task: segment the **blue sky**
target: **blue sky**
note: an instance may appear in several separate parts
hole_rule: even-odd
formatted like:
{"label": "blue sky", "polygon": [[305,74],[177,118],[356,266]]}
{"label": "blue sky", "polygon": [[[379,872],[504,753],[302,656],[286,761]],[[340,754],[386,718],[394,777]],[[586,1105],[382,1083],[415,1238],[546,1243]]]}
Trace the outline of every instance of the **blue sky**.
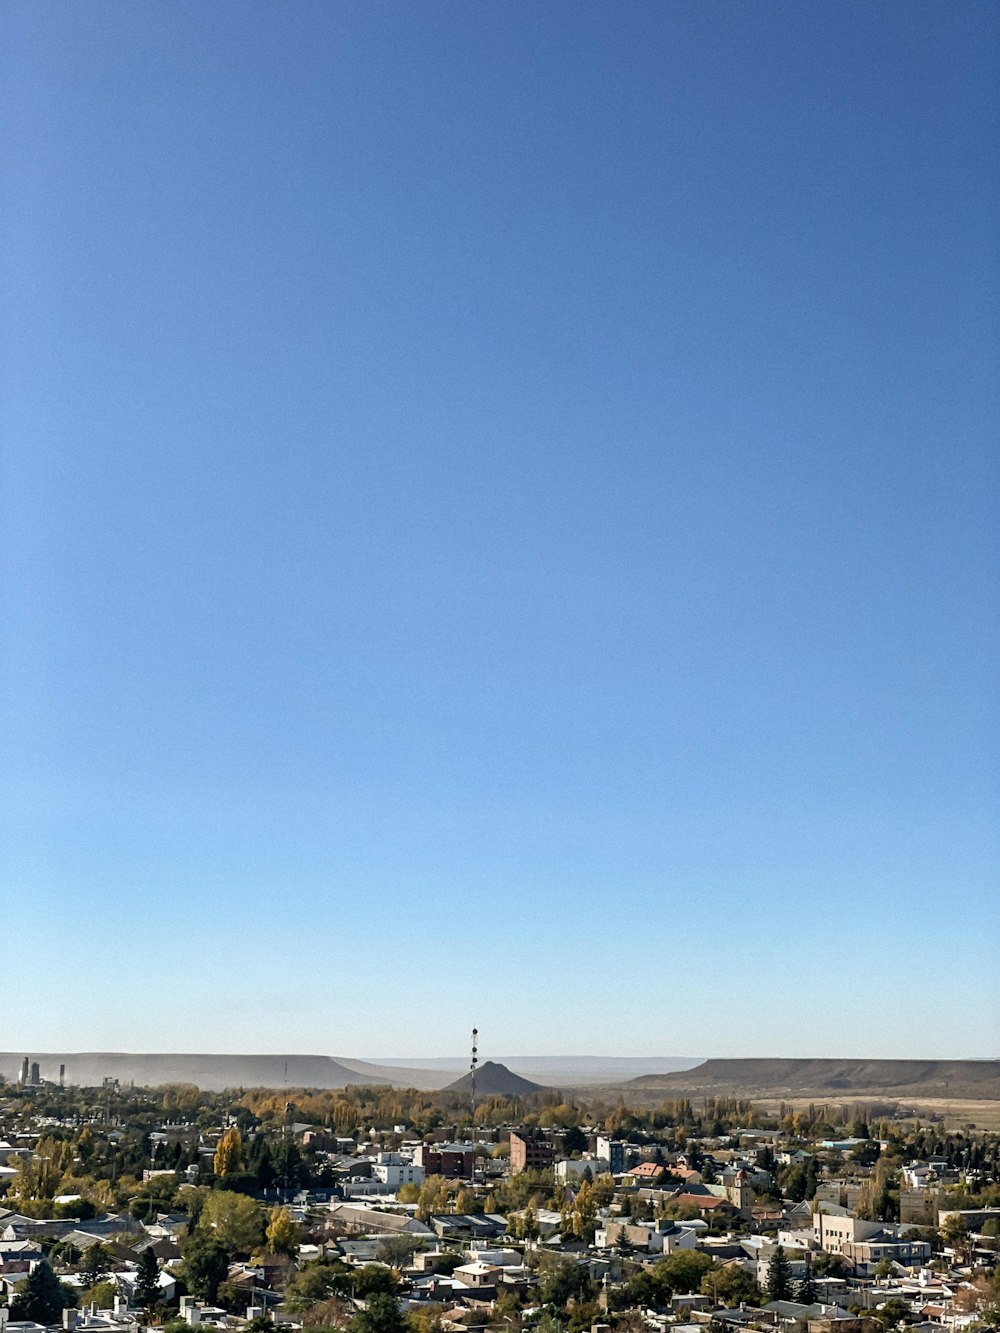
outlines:
{"label": "blue sky", "polygon": [[8,967],[0,1047],[270,1050],[426,1056],[460,1049],[473,1021],[492,1051],[748,1055],[998,1055],[998,738],[998,27],[989,3],[312,3],[14,3],[4,7],[4,360],[2,860]]}

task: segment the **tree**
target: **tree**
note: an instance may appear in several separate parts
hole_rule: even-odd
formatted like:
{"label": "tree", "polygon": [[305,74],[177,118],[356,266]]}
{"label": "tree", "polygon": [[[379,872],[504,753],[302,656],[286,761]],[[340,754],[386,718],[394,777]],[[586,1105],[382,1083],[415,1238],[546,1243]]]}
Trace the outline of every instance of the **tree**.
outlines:
{"label": "tree", "polygon": [[961,1254],[968,1245],[968,1227],[963,1217],[957,1213],[952,1213],[946,1219],[940,1229],[942,1239],[949,1247]]}
{"label": "tree", "polygon": [[768,1266],[765,1288],[766,1294],[769,1301],[778,1301],[789,1300],[791,1293],[790,1266],[782,1246],[778,1245],[771,1257]]}
{"label": "tree", "polygon": [[62,1311],[70,1306],[71,1300],[68,1291],[58,1279],[48,1263],[42,1259],[19,1287],[10,1304],[10,1317],[12,1321],[30,1321],[42,1324],[52,1324],[60,1321]]}
{"label": "tree", "polygon": [[137,1278],[135,1286],[135,1300],[140,1309],[148,1311],[159,1301],[161,1290],[159,1284],[159,1266],[152,1246],[149,1246],[140,1253],[137,1268]]}
{"label": "tree", "polygon": [[615,1248],[618,1255],[623,1258],[627,1258],[634,1253],[635,1247],[628,1235],[627,1225],[622,1225],[619,1229]]}
{"label": "tree", "polygon": [[321,1259],[303,1266],[287,1284],[284,1292],[285,1304],[292,1313],[303,1314],[337,1296],[342,1297],[348,1293],[350,1280],[348,1272],[342,1263]]}
{"label": "tree", "polygon": [[268,1143],[264,1135],[258,1134],[250,1141],[248,1156],[248,1170],[252,1172],[261,1188],[271,1188],[276,1178],[276,1172]]}
{"label": "tree", "polygon": [[376,1258],[381,1262],[396,1268],[402,1268],[410,1263],[415,1252],[423,1247],[423,1239],[404,1233],[384,1237],[379,1243],[376,1250]]}
{"label": "tree", "polygon": [[275,1181],[285,1189],[301,1186],[305,1182],[306,1172],[300,1150],[292,1140],[282,1139],[271,1151]]}
{"label": "tree", "polygon": [[86,1288],[81,1293],[85,1305],[95,1305],[100,1309],[106,1310],[112,1308],[117,1291],[117,1287],[113,1283],[106,1281],[102,1281]]}
{"label": "tree", "polygon": [[698,1291],[703,1277],[712,1269],[714,1261],[707,1255],[698,1251],[688,1250],[680,1250],[655,1264],[654,1268],[669,1285],[672,1293],[692,1293]]}
{"label": "tree", "polygon": [[810,1256],[807,1250],[805,1274],[797,1289],[796,1296],[799,1303],[806,1305],[815,1304],[817,1299],[817,1290]]}
{"label": "tree", "polygon": [[807,1184],[807,1169],[800,1164],[790,1164],[778,1173],[777,1182],[785,1197],[794,1202],[799,1202],[806,1198]]}
{"label": "tree", "polygon": [[317,1303],[310,1307],[303,1317],[303,1327],[314,1331],[320,1329],[342,1329],[347,1327],[350,1321],[345,1304],[338,1297],[332,1296],[325,1300]]}
{"label": "tree", "polygon": [[88,1247],[84,1252],[79,1271],[86,1287],[91,1287],[100,1282],[110,1274],[112,1266],[112,1256],[109,1250],[101,1243],[97,1242]]}
{"label": "tree", "polygon": [[152,1221],[158,1212],[170,1212],[173,1198],[177,1190],[178,1180],[175,1174],[164,1176],[157,1176],[143,1183],[129,1201],[129,1208],[133,1216],[142,1221]]}
{"label": "tree", "polygon": [[[407,1324],[412,1333],[443,1333],[442,1315],[447,1307],[441,1304],[434,1303],[426,1305],[421,1309],[415,1311],[411,1310],[408,1315]],[[508,1331],[512,1330],[512,1325],[507,1323],[506,1327]]]}
{"label": "tree", "polygon": [[225,1132],[220,1139],[215,1152],[213,1162],[213,1168],[216,1175],[222,1177],[243,1171],[243,1143],[242,1136],[238,1128],[234,1125]]}
{"label": "tree", "polygon": [[416,1215],[417,1219],[425,1223],[433,1213],[443,1212],[447,1209],[450,1198],[450,1191],[447,1180],[439,1174],[427,1175],[420,1187],[417,1202]]}
{"label": "tree", "polygon": [[569,1155],[575,1152],[583,1153],[588,1148],[588,1139],[579,1126],[571,1126],[562,1137],[562,1143],[564,1152]]}
{"label": "tree", "polygon": [[15,1166],[16,1174],[8,1189],[9,1194],[20,1200],[44,1199],[50,1201],[57,1191],[60,1181],[72,1164],[73,1146],[70,1141],[46,1136],[39,1139],[33,1157],[19,1157]]}
{"label": "tree", "polygon": [[182,1274],[187,1285],[193,1295],[202,1300],[211,1303],[215,1302],[219,1286],[228,1274],[229,1253],[226,1246],[216,1236],[197,1230],[186,1239],[182,1248],[183,1265]]}
{"label": "tree", "polygon": [[211,1191],[205,1199],[198,1221],[198,1229],[213,1234],[231,1256],[235,1254],[249,1254],[260,1244],[263,1232],[263,1220],[260,1206],[256,1201],[245,1195],[226,1190]]}
{"label": "tree", "polygon": [[551,1311],[545,1311],[535,1326],[536,1333],[563,1333],[564,1325]]}
{"label": "tree", "polygon": [[897,1298],[892,1298],[878,1307],[874,1314],[885,1329],[894,1328],[910,1314],[909,1305]]}
{"label": "tree", "polygon": [[656,1273],[654,1264],[653,1268],[643,1269],[631,1276],[627,1285],[627,1296],[628,1304],[633,1307],[648,1306],[656,1308],[666,1306],[669,1302],[672,1292],[671,1286]]}
{"label": "tree", "polygon": [[476,1197],[473,1191],[467,1187],[463,1187],[458,1192],[455,1201],[455,1212],[458,1214],[468,1214],[474,1212],[476,1208]]}
{"label": "tree", "polygon": [[731,1264],[719,1268],[715,1268],[705,1273],[701,1280],[700,1289],[702,1294],[712,1297],[716,1304],[726,1307],[738,1306],[742,1302],[756,1304],[761,1297],[753,1276],[737,1264]]}
{"label": "tree", "polygon": [[404,1333],[405,1325],[396,1296],[380,1292],[369,1297],[365,1308],[351,1321],[350,1328],[351,1333]]}
{"label": "tree", "polygon": [[398,1282],[392,1271],[377,1264],[364,1264],[356,1273],[354,1280],[354,1293],[356,1297],[367,1299],[376,1295],[389,1295],[395,1298],[398,1290]]}
{"label": "tree", "polygon": [[539,1292],[542,1303],[552,1305],[559,1309],[565,1308],[569,1300],[584,1301],[592,1299],[595,1291],[593,1281],[587,1267],[578,1263],[573,1258],[567,1258],[556,1264],[541,1282]]}
{"label": "tree", "polygon": [[265,1234],[267,1251],[272,1254],[284,1254],[294,1258],[297,1254],[300,1242],[298,1227],[286,1208],[276,1205],[272,1210]]}

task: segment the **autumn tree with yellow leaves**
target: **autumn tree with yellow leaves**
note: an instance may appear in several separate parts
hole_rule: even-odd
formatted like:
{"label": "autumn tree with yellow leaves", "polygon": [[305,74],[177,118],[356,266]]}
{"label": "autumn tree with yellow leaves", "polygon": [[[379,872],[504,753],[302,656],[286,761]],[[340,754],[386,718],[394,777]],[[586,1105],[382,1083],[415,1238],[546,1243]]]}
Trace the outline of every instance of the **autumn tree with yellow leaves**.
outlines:
{"label": "autumn tree with yellow leaves", "polygon": [[222,1177],[240,1172],[244,1170],[243,1155],[243,1142],[241,1133],[236,1126],[232,1126],[221,1137],[215,1151],[213,1164],[213,1168],[216,1175]]}

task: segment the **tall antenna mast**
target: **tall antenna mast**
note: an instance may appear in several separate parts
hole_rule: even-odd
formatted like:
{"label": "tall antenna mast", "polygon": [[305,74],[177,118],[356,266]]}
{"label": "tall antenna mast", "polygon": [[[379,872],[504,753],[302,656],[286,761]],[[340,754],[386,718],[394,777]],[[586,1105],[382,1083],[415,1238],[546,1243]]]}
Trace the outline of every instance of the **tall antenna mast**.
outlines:
{"label": "tall antenna mast", "polygon": [[476,1104],[476,1069],[478,1061],[478,1029],[474,1027],[472,1031],[471,1061],[470,1070],[471,1092],[471,1116],[474,1127],[474,1123]]}

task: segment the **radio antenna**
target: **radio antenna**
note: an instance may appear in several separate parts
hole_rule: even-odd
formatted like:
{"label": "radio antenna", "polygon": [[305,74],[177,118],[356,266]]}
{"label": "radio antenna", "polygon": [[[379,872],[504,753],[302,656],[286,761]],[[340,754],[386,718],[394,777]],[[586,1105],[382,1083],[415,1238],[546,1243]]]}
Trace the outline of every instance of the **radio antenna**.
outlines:
{"label": "radio antenna", "polygon": [[471,1059],[470,1070],[471,1098],[471,1112],[472,1122],[474,1127],[476,1104],[476,1070],[478,1062],[478,1029],[474,1027],[472,1031]]}

